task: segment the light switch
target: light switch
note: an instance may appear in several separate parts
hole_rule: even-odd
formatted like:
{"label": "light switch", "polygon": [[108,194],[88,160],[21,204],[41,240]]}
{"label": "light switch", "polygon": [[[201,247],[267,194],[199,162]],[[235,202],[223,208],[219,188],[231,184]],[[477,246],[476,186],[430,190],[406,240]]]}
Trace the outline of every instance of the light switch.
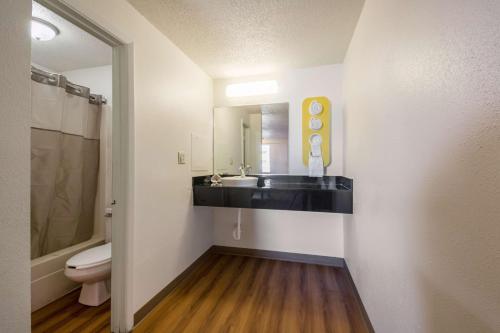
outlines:
{"label": "light switch", "polygon": [[178,164],[186,164],[185,157],[185,153],[181,151],[179,152],[178,153]]}

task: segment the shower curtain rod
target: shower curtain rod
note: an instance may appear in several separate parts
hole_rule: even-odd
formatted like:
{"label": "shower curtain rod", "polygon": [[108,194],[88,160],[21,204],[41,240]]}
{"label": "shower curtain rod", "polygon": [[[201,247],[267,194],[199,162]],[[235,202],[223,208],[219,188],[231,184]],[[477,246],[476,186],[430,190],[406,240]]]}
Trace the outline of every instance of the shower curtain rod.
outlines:
{"label": "shower curtain rod", "polygon": [[66,92],[75,95],[90,99],[89,100],[89,103],[98,105],[101,104],[105,104],[108,102],[104,96],[90,93],[90,88],[72,83],[73,82],[68,81],[66,77],[60,74],[52,73],[39,69],[34,66],[31,66],[31,79],[39,83],[51,85],[60,87],[66,90]]}

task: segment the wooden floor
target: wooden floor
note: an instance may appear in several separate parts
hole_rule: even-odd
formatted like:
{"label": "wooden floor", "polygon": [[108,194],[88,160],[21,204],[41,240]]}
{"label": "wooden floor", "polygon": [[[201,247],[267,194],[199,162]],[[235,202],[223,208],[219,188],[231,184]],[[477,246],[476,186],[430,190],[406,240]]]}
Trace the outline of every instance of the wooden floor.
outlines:
{"label": "wooden floor", "polygon": [[213,254],[203,262],[146,316],[137,326],[133,333],[150,332],[248,332],[264,333],[287,332],[309,332],[313,333],[330,332],[342,333],[347,332],[359,333],[370,332],[368,324],[364,320],[361,309],[344,269],[323,266],[228,255]]}
{"label": "wooden floor", "polygon": [[78,300],[80,289],[75,291],[37,311],[33,312],[31,317],[32,323],[32,332],[48,332],[53,333],[80,332],[78,333],[110,332],[110,300],[98,307],[91,307],[80,304]]}
{"label": "wooden floor", "polygon": [[[313,333],[330,332],[342,333],[347,332],[359,333],[370,332],[368,324],[364,319],[362,310],[344,269],[323,266],[228,255],[212,254],[205,259],[161,301],[134,329],[134,333],[149,332],[233,332],[242,333],[309,332]],[[86,307],[77,303],[78,292],[74,292],[66,297],[32,314],[33,332],[109,332],[109,301],[98,308]]]}

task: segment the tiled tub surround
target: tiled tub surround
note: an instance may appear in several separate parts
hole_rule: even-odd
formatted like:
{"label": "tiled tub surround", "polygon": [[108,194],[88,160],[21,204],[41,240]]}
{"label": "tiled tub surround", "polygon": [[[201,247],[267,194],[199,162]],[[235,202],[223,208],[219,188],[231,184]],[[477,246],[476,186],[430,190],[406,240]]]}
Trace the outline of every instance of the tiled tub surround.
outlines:
{"label": "tiled tub surround", "polygon": [[245,187],[228,187],[210,184],[210,176],[193,177],[193,202],[195,206],[205,206],[286,210],[326,212],[353,214],[353,183],[352,179],[340,176],[327,176],[316,178],[305,176],[281,175],[253,175],[259,178],[257,186]]}

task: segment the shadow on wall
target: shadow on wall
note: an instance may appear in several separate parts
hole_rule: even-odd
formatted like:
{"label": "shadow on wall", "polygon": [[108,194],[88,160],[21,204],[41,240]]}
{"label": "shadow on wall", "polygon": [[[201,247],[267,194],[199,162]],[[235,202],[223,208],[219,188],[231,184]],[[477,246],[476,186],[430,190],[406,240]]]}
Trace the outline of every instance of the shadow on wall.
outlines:
{"label": "shadow on wall", "polygon": [[314,212],[256,209],[242,209],[241,222],[241,240],[233,239],[233,229],[237,221],[237,208],[214,208],[214,244],[218,245],[247,248],[328,256],[337,257],[343,257],[342,226],[342,216],[338,214]]}
{"label": "shadow on wall", "polygon": [[219,219],[214,223],[218,223],[219,230],[217,231],[222,234],[215,238],[225,239],[222,245],[249,248],[261,248],[263,244],[269,243],[272,239],[272,235],[276,235],[279,230],[276,230],[274,224],[268,225],[268,230],[262,230],[259,223],[255,223],[261,211],[252,209],[241,209],[241,240],[235,240],[232,233],[234,228],[235,229],[238,216],[238,208],[217,208],[216,214]]}
{"label": "shadow on wall", "polygon": [[[422,322],[426,324],[421,331],[430,333],[453,332],[500,332],[500,134],[499,121],[500,110],[493,110],[486,108],[478,108],[477,113],[470,112],[477,119],[468,119],[472,124],[467,126],[469,133],[463,131],[462,145],[454,145],[456,150],[446,152],[445,156],[450,158],[438,160],[434,164],[430,173],[432,181],[426,181],[421,193],[420,202],[422,215],[420,224],[414,226],[415,248],[423,252],[417,255],[417,286],[421,300]],[[484,113],[478,118],[479,111]]]}

